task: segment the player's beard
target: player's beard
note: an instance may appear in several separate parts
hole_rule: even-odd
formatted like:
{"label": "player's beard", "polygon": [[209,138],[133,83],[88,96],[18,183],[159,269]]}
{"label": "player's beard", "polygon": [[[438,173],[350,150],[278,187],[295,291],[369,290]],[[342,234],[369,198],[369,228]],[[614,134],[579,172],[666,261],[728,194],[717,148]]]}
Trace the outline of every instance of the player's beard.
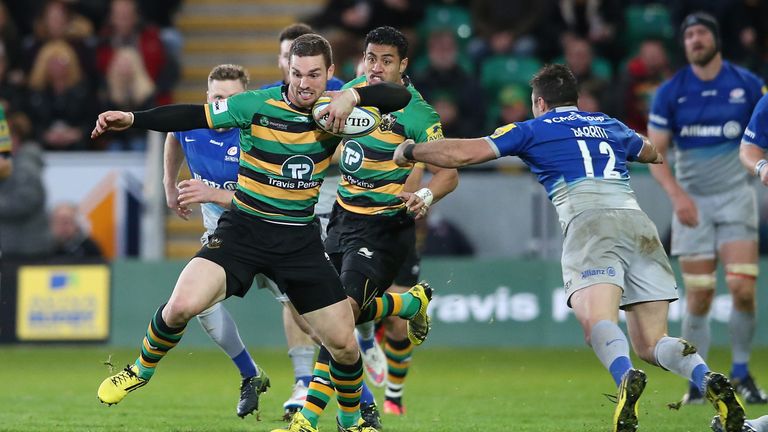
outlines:
{"label": "player's beard", "polygon": [[718,52],[717,48],[713,46],[710,50],[702,50],[687,55],[689,62],[698,66],[703,67],[709,64],[714,58]]}

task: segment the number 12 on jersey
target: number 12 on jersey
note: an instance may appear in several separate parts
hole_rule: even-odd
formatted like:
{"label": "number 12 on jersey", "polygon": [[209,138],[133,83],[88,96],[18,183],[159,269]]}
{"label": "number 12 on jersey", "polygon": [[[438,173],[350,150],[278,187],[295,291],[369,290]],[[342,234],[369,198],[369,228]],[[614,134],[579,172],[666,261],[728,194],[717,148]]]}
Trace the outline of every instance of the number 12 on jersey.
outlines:
{"label": "number 12 on jersey", "polygon": [[[599,144],[599,153],[608,155],[608,160],[604,168],[602,177],[608,179],[617,179],[621,178],[621,174],[617,171],[614,170],[616,161],[616,158],[613,150],[607,142],[601,141]],[[576,140],[582,156],[586,178],[595,178],[593,162],[591,154],[587,144],[586,140]]]}

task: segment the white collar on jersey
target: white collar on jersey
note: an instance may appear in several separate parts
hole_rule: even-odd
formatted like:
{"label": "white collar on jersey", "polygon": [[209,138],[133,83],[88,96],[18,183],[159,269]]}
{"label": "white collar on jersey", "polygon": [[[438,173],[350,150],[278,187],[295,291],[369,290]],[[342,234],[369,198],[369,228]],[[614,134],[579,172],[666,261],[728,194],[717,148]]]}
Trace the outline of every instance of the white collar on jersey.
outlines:
{"label": "white collar on jersey", "polygon": [[555,107],[553,110],[556,112],[561,112],[576,111],[579,109],[575,106],[558,106],[560,107]]}

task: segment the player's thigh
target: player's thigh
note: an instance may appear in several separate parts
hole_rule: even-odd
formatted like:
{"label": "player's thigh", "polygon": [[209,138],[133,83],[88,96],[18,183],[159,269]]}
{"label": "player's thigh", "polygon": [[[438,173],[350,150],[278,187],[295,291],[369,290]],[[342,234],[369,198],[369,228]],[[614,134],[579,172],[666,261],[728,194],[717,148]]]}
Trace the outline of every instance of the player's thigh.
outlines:
{"label": "player's thigh", "polygon": [[645,213],[638,211],[632,211],[627,214],[625,220],[631,230],[631,234],[625,237],[625,251],[624,260],[628,263],[625,277],[626,283],[621,303],[621,308],[625,309],[630,305],[649,302],[662,301],[672,301],[678,299],[677,283],[668,257],[659,238],[657,230],[655,226]]}
{"label": "player's thigh", "polygon": [[692,227],[682,224],[675,214],[673,216],[671,230],[671,255],[676,256],[688,256],[692,255],[703,256],[710,256],[714,257],[716,254],[715,229],[715,223],[713,219],[717,211],[717,201],[712,197],[702,197],[691,195],[698,209],[699,221],[698,225]]}
{"label": "player's thigh", "polygon": [[192,316],[196,315],[225,298],[226,292],[226,274],[223,268],[217,264],[204,258],[194,257],[183,269],[178,279],[167,305],[169,312],[173,317],[184,316]]}
{"label": "player's thigh", "polygon": [[346,299],[319,309],[304,313],[301,315],[307,322],[321,341],[332,353],[336,350],[345,350],[354,349],[357,342],[354,337],[354,320],[351,307]]}
{"label": "player's thigh", "polygon": [[280,231],[279,235],[282,240],[281,250],[271,258],[270,269],[274,274],[278,285],[284,290],[293,305],[299,313],[303,314],[329,306],[347,298],[338,275],[331,263],[320,239],[319,224],[311,224],[304,226],[277,226],[273,229]]}
{"label": "player's thigh", "polygon": [[563,279],[568,305],[573,306],[571,299],[575,293],[586,288],[600,284],[607,284],[617,286],[622,291],[624,287],[625,263],[622,259],[626,243],[623,225],[623,214],[613,210],[606,211],[590,211],[584,212],[572,220],[567,229],[564,240],[561,261]]}
{"label": "player's thigh", "polygon": [[243,297],[251,287],[256,275],[267,270],[266,261],[271,252],[270,247],[262,244],[262,231],[268,227],[266,222],[259,222],[254,219],[230,211],[224,213],[219,220],[217,227],[213,234],[208,238],[208,242],[197,252],[196,257],[202,258],[217,264],[225,271],[226,298],[233,295]]}

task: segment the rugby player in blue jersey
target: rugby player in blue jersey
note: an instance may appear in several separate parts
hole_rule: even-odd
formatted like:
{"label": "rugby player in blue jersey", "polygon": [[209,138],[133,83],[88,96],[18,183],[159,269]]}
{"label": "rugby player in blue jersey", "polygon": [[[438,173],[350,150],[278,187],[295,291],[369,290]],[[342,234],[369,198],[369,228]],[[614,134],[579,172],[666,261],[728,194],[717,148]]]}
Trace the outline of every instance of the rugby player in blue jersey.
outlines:
{"label": "rugby player in blue jersey", "polygon": [[[732,355],[731,381],[746,403],[768,403],[766,395],[756,384],[749,372],[748,365],[756,326],[755,297],[758,252],[757,209],[755,193],[739,163],[739,143],[749,118],[763,91],[763,81],[745,69],[723,60],[720,50],[719,28],[715,17],[699,12],[685,17],[681,29],[688,65],[658,88],[649,117],[648,134],[662,156],[666,157],[668,148],[673,144],[675,149],[675,175],[668,164],[651,166],[651,173],[667,193],[674,207],[672,226],[671,254],[679,257],[687,303],[681,335],[692,344],[703,358],[707,357],[711,340],[709,315],[716,288],[716,270],[718,261],[722,262],[733,304],[729,321]],[[694,382],[683,399],[683,403],[701,403],[704,399]]]}
{"label": "rugby player in blue jersey", "polygon": [[641,359],[695,382],[717,409],[721,424],[726,432],[740,432],[744,422],[744,412],[726,376],[711,371],[692,346],[681,339],[667,336],[668,303],[678,298],[673,272],[654,225],[638,205],[629,183],[627,161],[661,164],[662,159],[651,142],[605,114],[578,111],[577,105],[578,94],[576,78],[566,66],[550,64],[538,72],[531,81],[534,119],[501,127],[488,137],[469,139],[448,139],[419,144],[404,142],[395,152],[394,161],[403,165],[416,161],[447,167],[458,167],[512,155],[518,156],[527,164],[546,190],[557,211],[564,235],[562,270],[567,299],[583,329],[586,340],[618,386],[613,425],[613,432],[634,432],[638,427],[637,404],[646,384],[646,373],[633,367],[629,357],[629,341],[618,325],[618,309],[625,310],[628,330],[633,349]]}

